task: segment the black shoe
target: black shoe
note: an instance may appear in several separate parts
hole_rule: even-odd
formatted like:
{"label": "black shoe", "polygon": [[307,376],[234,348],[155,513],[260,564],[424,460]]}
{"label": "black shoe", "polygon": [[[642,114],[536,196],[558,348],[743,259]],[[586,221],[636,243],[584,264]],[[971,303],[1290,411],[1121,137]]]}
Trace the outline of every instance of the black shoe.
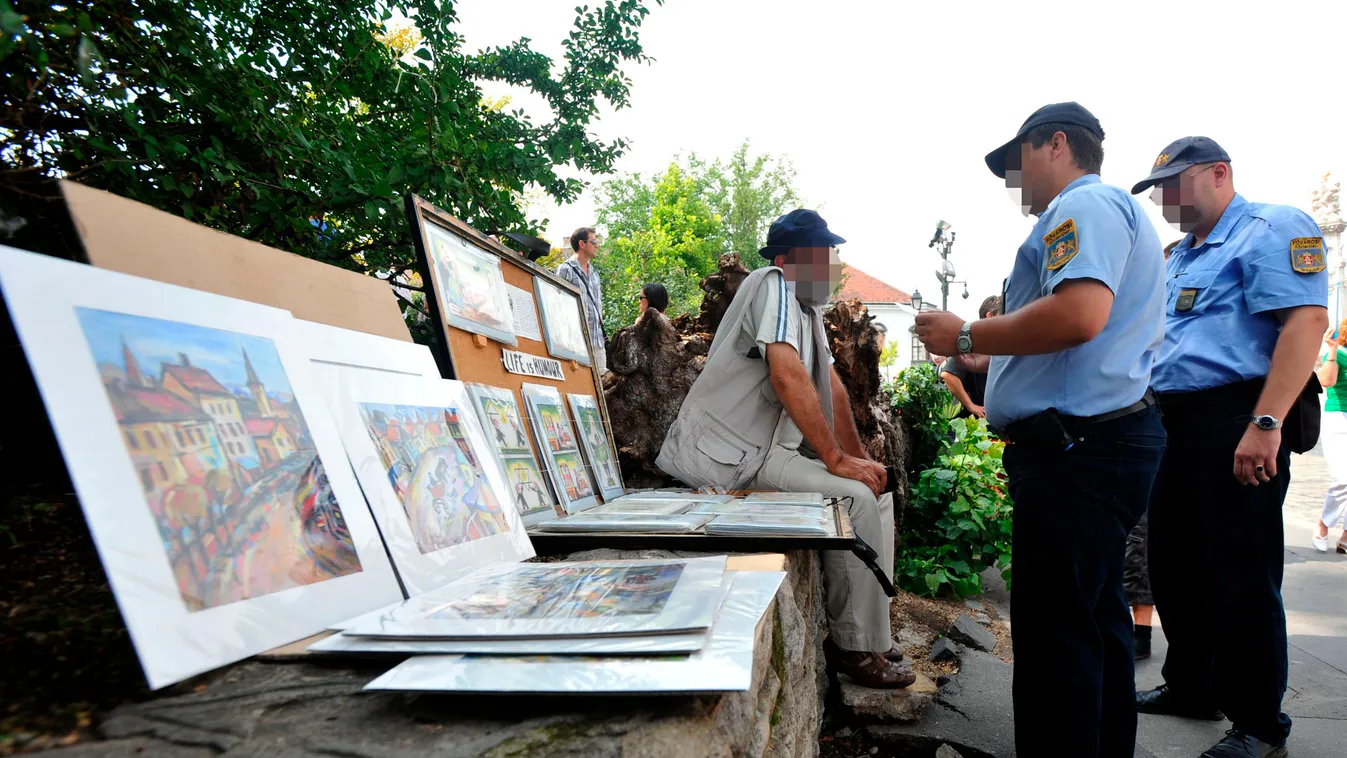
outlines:
{"label": "black shoe", "polygon": [[1216,745],[1201,754],[1200,758],[1287,758],[1288,752],[1284,742],[1280,745],[1274,746],[1233,729],[1226,732],[1226,737]]}
{"label": "black shoe", "polygon": [[1220,721],[1224,719],[1223,713],[1214,707],[1197,705],[1176,698],[1166,683],[1155,689],[1137,693],[1137,712],[1159,715],[1168,715],[1201,720]]}
{"label": "black shoe", "polygon": [[1134,625],[1134,660],[1143,660],[1151,657],[1152,627],[1146,626]]}

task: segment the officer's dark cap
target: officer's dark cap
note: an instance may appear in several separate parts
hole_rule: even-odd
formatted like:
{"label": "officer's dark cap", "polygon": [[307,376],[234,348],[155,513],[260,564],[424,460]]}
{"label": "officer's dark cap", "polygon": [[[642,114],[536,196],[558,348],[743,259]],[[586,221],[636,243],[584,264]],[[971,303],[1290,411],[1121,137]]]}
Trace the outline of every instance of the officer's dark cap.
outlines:
{"label": "officer's dark cap", "polygon": [[988,167],[998,178],[1004,178],[1006,173],[1006,162],[1009,151],[1017,147],[1028,133],[1036,127],[1046,124],[1059,124],[1079,126],[1093,134],[1102,141],[1104,137],[1104,132],[1097,118],[1082,106],[1075,102],[1049,104],[1036,110],[1022,125],[1014,138],[987,155],[985,159]]}
{"label": "officer's dark cap", "polygon": [[769,229],[765,247],[761,248],[760,255],[770,261],[778,255],[788,254],[792,248],[803,247],[832,247],[847,241],[830,231],[825,220],[815,211],[804,209],[797,209],[780,217],[774,221]]}
{"label": "officer's dark cap", "polygon": [[1138,194],[1163,181],[1179,174],[1192,166],[1217,162],[1230,162],[1230,158],[1226,151],[1210,138],[1198,136],[1189,136],[1176,140],[1164,148],[1154,161],[1152,173],[1132,187],[1131,194]]}

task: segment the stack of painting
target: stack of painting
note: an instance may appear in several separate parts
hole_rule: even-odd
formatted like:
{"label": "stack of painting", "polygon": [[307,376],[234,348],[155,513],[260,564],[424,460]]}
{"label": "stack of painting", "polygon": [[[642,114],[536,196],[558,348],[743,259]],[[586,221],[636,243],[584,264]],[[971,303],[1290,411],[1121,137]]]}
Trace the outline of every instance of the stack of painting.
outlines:
{"label": "stack of painting", "polygon": [[155,689],[317,632],[330,623],[396,600],[402,594],[313,376],[301,331],[286,311],[0,247],[0,287],[37,383],[83,510],[149,684]]}
{"label": "stack of painting", "polygon": [[565,514],[541,474],[514,392],[510,390],[479,384],[469,384],[468,388],[477,412],[490,442],[504,469],[509,497],[513,506],[517,509],[526,525],[542,520]]}
{"label": "stack of painting", "polygon": [[524,383],[522,393],[527,405],[532,426],[556,491],[567,513],[575,513],[597,503],[596,494],[583,462],[575,433],[571,425],[559,391],[552,387]]}
{"label": "stack of painting", "polygon": [[465,572],[491,562],[516,562],[535,555],[518,510],[513,506],[503,471],[475,413],[465,385],[456,381],[391,374],[379,375],[342,366],[331,388],[333,409],[350,460],[378,522],[400,578],[411,596],[438,588]]}

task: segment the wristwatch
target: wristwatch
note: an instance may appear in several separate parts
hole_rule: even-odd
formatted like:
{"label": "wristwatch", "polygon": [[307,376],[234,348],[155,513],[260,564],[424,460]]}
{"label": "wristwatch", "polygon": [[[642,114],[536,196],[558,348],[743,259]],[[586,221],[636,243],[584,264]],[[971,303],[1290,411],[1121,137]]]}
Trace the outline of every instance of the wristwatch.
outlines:
{"label": "wristwatch", "polygon": [[1276,430],[1282,428],[1282,420],[1270,415],[1259,415],[1250,417],[1250,423],[1265,431]]}
{"label": "wristwatch", "polygon": [[973,350],[973,343],[971,335],[971,322],[964,322],[962,327],[956,340],[956,348],[958,353],[962,355],[971,353]]}

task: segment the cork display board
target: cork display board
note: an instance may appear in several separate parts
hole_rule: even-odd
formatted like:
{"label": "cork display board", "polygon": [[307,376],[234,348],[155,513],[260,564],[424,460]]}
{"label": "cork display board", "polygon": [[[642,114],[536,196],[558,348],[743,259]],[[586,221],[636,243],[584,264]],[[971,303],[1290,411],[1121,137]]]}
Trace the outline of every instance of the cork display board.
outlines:
{"label": "cork display board", "polygon": [[135,201],[69,181],[61,181],[61,190],[88,263],[97,267],[288,310],[297,318],[407,342],[413,342],[391,287],[385,281],[283,251],[210,228]]}
{"label": "cork display board", "polygon": [[[525,406],[521,388],[526,383],[554,387],[563,394],[583,394],[593,396],[599,405],[604,426],[611,440],[612,431],[600,381],[593,368],[575,360],[563,359],[550,355],[541,335],[514,334],[514,345],[459,327],[442,308],[441,289],[452,284],[442,280],[442,268],[433,264],[429,252],[432,242],[431,235],[449,233],[481,250],[499,257],[504,283],[526,293],[541,333],[543,314],[536,292],[534,278],[539,277],[570,295],[583,324],[583,316],[580,291],[568,282],[415,195],[409,195],[406,207],[408,220],[412,227],[430,316],[444,349],[441,359],[443,372],[447,378],[512,390],[522,410]],[[561,363],[561,377],[519,374],[506,370],[506,351]],[[538,432],[526,418],[536,459],[543,466],[545,458],[537,448]],[[585,333],[584,341],[592,366],[593,350]]]}

